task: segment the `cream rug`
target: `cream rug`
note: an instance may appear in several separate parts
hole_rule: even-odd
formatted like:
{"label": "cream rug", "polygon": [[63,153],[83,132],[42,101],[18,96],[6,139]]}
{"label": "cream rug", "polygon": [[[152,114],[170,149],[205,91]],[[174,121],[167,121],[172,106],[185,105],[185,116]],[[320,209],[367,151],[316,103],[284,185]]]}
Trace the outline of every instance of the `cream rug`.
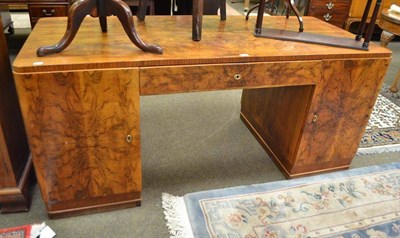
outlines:
{"label": "cream rug", "polygon": [[12,18],[14,28],[31,28],[30,20],[29,17],[29,13],[27,12],[11,12],[11,20]]}
{"label": "cream rug", "polygon": [[178,197],[163,193],[162,204],[170,233],[172,237],[191,238],[222,237],[249,238],[310,238],[314,237],[347,238],[385,238],[400,237],[400,162],[396,163],[374,166],[297,179],[280,181],[268,183],[198,192]]}
{"label": "cream rug", "polygon": [[376,102],[365,132],[359,146],[358,154],[369,154],[387,152],[400,151],[400,93],[393,93],[389,92],[389,88],[387,85],[383,85],[382,89],[378,97]]}

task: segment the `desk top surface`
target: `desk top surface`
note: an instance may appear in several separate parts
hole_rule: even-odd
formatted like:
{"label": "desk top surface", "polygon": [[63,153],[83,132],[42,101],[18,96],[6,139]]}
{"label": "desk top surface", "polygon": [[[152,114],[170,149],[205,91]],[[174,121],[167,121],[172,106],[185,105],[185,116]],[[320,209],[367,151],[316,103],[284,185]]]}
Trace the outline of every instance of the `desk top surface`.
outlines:
{"label": "desk top surface", "polygon": [[[227,21],[220,21],[218,16],[204,16],[203,21],[202,41],[192,41],[191,36],[192,29],[191,16],[147,16],[145,22],[135,22],[136,30],[142,40],[148,44],[156,44],[162,47],[164,51],[162,55],[143,52],[130,42],[117,18],[108,16],[108,33],[102,33],[97,18],[87,17],[82,24],[75,38],[67,48],[60,53],[43,57],[36,57],[36,49],[45,45],[52,45],[58,42],[65,33],[67,18],[44,18],[40,20],[28,38],[13,64],[15,73],[19,73],[93,69],[181,65],[211,64],[261,62],[295,61],[354,58],[370,58],[391,57],[391,51],[371,42],[368,51],[357,50],[297,42],[258,38],[253,35],[256,17],[251,18],[246,22],[243,16],[228,16]],[[306,32],[354,38],[354,35],[344,30],[312,17],[303,17]],[[292,16],[287,20],[282,16],[264,17],[263,27],[292,30],[296,31],[298,27],[297,19]]]}

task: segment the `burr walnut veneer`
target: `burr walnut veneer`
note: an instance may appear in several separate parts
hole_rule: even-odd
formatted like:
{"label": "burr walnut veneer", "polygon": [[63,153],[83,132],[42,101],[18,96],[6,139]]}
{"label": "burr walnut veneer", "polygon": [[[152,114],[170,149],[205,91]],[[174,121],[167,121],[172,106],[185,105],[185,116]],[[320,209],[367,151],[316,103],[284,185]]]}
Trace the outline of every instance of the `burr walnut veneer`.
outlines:
{"label": "burr walnut veneer", "polygon": [[[148,16],[145,22],[135,22],[137,31],[144,41],[159,44],[164,50],[164,54],[160,55],[143,52],[132,44],[115,18],[109,17],[108,33],[102,33],[97,19],[86,18],[71,45],[60,54],[37,58],[36,51],[38,47],[55,43],[63,36],[67,21],[66,17],[40,20],[14,62],[14,76],[40,188],[50,216],[54,217],[133,206],[140,204],[142,186],[139,123],[139,96],[215,90],[243,89],[241,115],[243,121],[287,177],[293,177],[348,168],[357,150],[391,58],[391,51],[378,45],[370,44],[369,52],[318,45],[253,37],[255,18],[246,22],[243,17],[232,16],[226,21],[220,21],[219,16],[205,16],[203,22],[203,38],[197,42],[191,40],[191,16]],[[351,33],[312,17],[304,17],[305,31],[354,38]],[[284,16],[264,17],[264,27],[298,30],[297,18],[292,17],[286,20]],[[48,29],[52,29],[52,34],[48,34]]]}

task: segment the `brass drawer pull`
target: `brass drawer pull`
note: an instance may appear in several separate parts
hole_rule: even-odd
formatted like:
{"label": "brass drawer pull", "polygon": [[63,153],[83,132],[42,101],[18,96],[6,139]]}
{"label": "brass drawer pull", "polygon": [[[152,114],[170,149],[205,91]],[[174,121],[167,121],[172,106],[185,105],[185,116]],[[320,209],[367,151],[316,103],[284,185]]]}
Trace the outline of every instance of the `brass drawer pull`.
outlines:
{"label": "brass drawer pull", "polygon": [[239,74],[235,74],[234,77],[235,80],[240,80],[241,79],[241,75]]}
{"label": "brass drawer pull", "polygon": [[48,17],[52,16],[55,12],[55,9],[51,9],[49,12],[45,9],[43,9],[42,12],[43,15],[47,17]]}
{"label": "brass drawer pull", "polygon": [[330,2],[326,4],[327,9],[329,9],[329,10],[333,8],[334,6],[335,5],[331,2]]}
{"label": "brass drawer pull", "polygon": [[333,16],[329,14],[331,13],[328,13],[323,16],[326,22],[327,21],[328,22],[332,17]]}

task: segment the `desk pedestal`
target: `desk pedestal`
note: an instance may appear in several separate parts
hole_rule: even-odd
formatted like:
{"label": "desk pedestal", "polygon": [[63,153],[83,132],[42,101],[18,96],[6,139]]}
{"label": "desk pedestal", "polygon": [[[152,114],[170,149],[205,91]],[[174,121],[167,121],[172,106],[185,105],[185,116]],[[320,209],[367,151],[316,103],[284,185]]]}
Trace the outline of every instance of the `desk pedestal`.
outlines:
{"label": "desk pedestal", "polygon": [[59,72],[31,75],[16,75],[17,88],[28,134],[36,173],[49,216],[55,218],[97,211],[104,211],[140,205],[142,184],[141,174],[139,120],[138,69],[120,69],[118,70],[97,70],[91,71]]}
{"label": "desk pedestal", "polygon": [[316,80],[316,85],[288,86],[275,88],[247,89],[243,91],[242,100],[241,118],[286,177],[290,178],[323,172],[344,169],[348,168],[357,151],[359,143],[363,135],[383,78],[388,64],[388,60],[371,60],[327,60],[321,62],[322,73],[321,78]]}

